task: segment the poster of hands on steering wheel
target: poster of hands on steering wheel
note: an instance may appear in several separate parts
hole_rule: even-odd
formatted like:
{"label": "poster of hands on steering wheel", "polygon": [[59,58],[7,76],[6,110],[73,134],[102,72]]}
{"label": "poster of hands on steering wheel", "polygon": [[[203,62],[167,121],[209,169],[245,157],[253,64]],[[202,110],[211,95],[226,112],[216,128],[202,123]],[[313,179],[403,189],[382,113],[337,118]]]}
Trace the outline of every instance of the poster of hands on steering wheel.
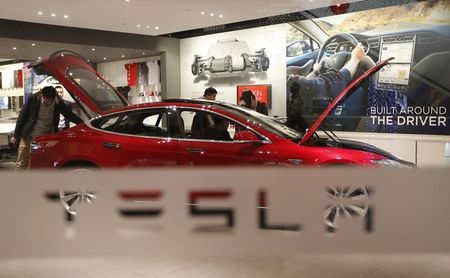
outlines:
{"label": "poster of hands on steering wheel", "polygon": [[306,127],[320,116],[333,99],[349,84],[381,61],[393,57],[389,64],[370,77],[365,78],[336,105],[322,125],[324,129],[339,131],[348,131],[425,134],[450,134],[450,29],[450,3],[445,0],[420,2],[289,23],[286,40],[287,110],[288,117],[297,114],[302,116],[297,119],[306,122]]}

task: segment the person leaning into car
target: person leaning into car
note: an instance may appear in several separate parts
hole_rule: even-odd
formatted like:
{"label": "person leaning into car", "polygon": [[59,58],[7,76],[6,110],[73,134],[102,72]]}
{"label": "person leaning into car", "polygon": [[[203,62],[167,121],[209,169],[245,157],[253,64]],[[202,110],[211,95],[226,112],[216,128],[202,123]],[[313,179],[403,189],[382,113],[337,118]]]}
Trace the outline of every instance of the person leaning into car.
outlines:
{"label": "person leaning into car", "polygon": [[19,140],[19,145],[16,164],[16,170],[27,168],[29,159],[31,140],[37,136],[52,133],[58,131],[58,126],[61,113],[70,121],[76,124],[84,122],[77,116],[57,97],[57,93],[55,88],[51,86],[47,86],[37,93],[30,96],[30,97],[21,110],[18,118],[16,124],[14,135],[11,139],[11,143],[15,144]]}

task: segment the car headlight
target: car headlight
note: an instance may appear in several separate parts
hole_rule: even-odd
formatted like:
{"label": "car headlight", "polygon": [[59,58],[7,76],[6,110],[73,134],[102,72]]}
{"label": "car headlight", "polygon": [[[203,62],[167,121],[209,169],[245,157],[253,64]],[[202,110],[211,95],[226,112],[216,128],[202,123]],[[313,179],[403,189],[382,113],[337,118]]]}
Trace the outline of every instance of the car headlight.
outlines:
{"label": "car headlight", "polygon": [[390,167],[407,168],[411,168],[415,166],[413,165],[415,164],[406,162],[393,160],[391,159],[384,158],[384,159],[371,160],[372,163],[377,166],[382,167]]}

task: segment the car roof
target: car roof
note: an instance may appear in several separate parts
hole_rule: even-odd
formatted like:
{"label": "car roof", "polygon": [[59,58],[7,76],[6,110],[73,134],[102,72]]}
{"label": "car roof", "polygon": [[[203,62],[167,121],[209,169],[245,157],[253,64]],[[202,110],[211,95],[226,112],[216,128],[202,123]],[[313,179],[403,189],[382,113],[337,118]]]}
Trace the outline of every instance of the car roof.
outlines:
{"label": "car roof", "polygon": [[188,104],[188,106],[194,106],[207,105],[213,108],[235,108],[235,106],[231,104],[223,102],[200,99],[178,98],[169,98],[171,99],[166,99],[158,102],[154,102],[138,104],[122,107],[116,109],[110,110],[103,114],[104,116],[120,112],[133,110],[137,110],[146,108],[159,107],[166,107],[172,105],[179,105]]}

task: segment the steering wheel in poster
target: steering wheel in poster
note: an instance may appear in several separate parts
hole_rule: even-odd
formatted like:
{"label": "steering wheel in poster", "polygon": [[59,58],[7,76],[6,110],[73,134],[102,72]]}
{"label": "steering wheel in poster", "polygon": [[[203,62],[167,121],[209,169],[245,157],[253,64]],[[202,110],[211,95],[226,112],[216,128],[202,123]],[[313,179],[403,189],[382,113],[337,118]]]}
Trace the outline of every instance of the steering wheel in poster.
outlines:
{"label": "steering wheel in poster", "polygon": [[[339,70],[350,60],[351,56],[351,52],[346,51],[338,52],[330,53],[326,52],[327,47],[332,43],[337,43],[335,42],[343,43],[347,42],[351,44],[354,49],[359,43],[354,36],[348,33],[338,33],[329,37],[324,43],[320,49],[317,58],[316,63],[322,64],[322,72],[327,70],[331,68]],[[371,56],[366,55],[361,61],[359,65],[358,71],[354,76],[359,76],[363,72],[375,66],[375,62],[369,57]],[[325,53],[330,54],[325,57]],[[368,53],[368,48],[366,54]]]}

